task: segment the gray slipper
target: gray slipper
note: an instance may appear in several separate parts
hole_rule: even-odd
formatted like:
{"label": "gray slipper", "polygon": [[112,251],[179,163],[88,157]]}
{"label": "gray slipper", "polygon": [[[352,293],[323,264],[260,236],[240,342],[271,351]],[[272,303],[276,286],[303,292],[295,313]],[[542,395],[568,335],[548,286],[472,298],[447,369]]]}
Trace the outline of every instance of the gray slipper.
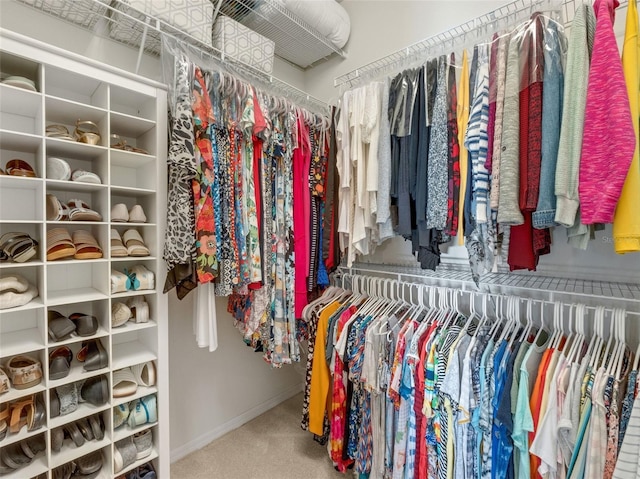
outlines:
{"label": "gray slipper", "polygon": [[99,325],[96,316],[87,315],[80,313],[74,313],[69,316],[69,319],[75,323],[76,331],[77,335],[83,337],[90,336],[96,333]]}
{"label": "gray slipper", "polygon": [[66,346],[62,346],[52,351],[49,356],[49,376],[50,380],[57,380],[65,377],[69,374],[73,357],[72,351]]}
{"label": "gray slipper", "polygon": [[69,338],[76,328],[75,324],[68,318],[56,311],[50,310],[48,312],[48,328],[49,336],[56,342]]}
{"label": "gray slipper", "polygon": [[46,409],[44,404],[40,396],[38,396],[35,401],[34,418],[32,426],[28,431],[32,431],[38,429],[44,425],[46,421]]}
{"label": "gray slipper", "polygon": [[[0,452],[0,458],[5,465],[12,469],[19,469],[30,463],[31,463],[32,459],[25,454],[21,447],[19,443],[15,443],[3,448]],[[134,449],[134,458],[135,456],[135,447]]]}
{"label": "gray slipper", "polygon": [[50,413],[50,417],[53,418],[60,416],[60,401],[55,389],[51,389],[49,393]]}
{"label": "gray slipper", "polygon": [[114,454],[114,471],[116,474],[136,461],[137,451],[136,446],[134,445],[132,437],[130,436],[115,443]]}
{"label": "gray slipper", "polygon": [[63,426],[65,431],[76,445],[76,447],[80,447],[85,444],[85,439],[81,433],[76,423],[72,422]]}
{"label": "gray slipper", "polygon": [[84,362],[84,371],[93,371],[105,368],[108,366],[108,354],[98,338],[94,340],[89,340],[83,343],[82,349],[77,353],[76,357],[80,362]]}
{"label": "gray slipper", "polygon": [[53,479],[70,479],[75,467],[73,463],[67,463],[53,470]]}
{"label": "gray slipper", "polygon": [[109,398],[109,391],[107,379],[103,374],[102,376],[94,377],[87,379],[81,389],[81,398],[86,401],[89,402],[95,406],[100,406],[105,404]]}
{"label": "gray slipper", "polygon": [[25,440],[20,443],[23,451],[26,455],[32,459],[36,457],[37,454],[46,450],[46,444],[45,439],[43,434]]}
{"label": "gray slipper", "polygon": [[72,383],[57,387],[56,392],[60,402],[60,415],[63,416],[71,413],[77,410],[79,402],[78,392],[77,389],[76,384]]}
{"label": "gray slipper", "polygon": [[103,459],[101,451],[96,451],[94,452],[75,460],[76,468],[75,474],[71,477],[76,477],[86,479],[89,477],[95,477],[101,469],[103,465]]}
{"label": "gray slipper", "polygon": [[143,431],[135,434],[134,433],[133,440],[134,444],[136,447],[137,454],[136,455],[136,460],[140,460],[150,455],[152,451],[153,447],[153,437],[151,429],[147,429]]}
{"label": "gray slipper", "polygon": [[95,438],[94,437],[91,427],[88,422],[87,418],[83,418],[76,421],[76,424],[78,428],[84,437],[87,441],[91,441]]}
{"label": "gray slipper", "polygon": [[64,442],[64,431],[62,427],[59,427],[52,430],[51,435],[51,447],[52,451],[56,452],[56,453],[60,451]]}
{"label": "gray slipper", "polygon": [[95,414],[97,415],[90,416],[88,419],[95,440],[99,441],[104,438],[104,424],[102,418],[100,414]]}

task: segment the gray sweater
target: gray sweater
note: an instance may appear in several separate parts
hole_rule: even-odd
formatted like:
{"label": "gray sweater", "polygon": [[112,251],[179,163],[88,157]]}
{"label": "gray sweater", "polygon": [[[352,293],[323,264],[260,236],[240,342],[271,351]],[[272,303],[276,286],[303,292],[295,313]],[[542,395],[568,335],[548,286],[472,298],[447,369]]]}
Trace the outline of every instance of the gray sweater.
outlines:
{"label": "gray sweater", "polygon": [[510,40],[508,50],[502,125],[502,153],[500,159],[500,183],[498,203],[498,213],[497,220],[499,224],[511,226],[524,224],[524,218],[521,212],[519,204],[520,175],[519,160],[519,127],[520,123],[519,114],[520,68],[519,55],[521,35],[513,34]]}
{"label": "gray sweater", "polygon": [[556,170],[555,187],[555,192],[557,199],[555,222],[570,228],[575,224],[579,205],[578,188],[578,179],[582,147],[584,119],[589,71],[590,57],[593,45],[595,29],[595,16],[593,8],[590,4],[584,4],[577,11],[572,26],[568,48],[565,80],[562,122]]}

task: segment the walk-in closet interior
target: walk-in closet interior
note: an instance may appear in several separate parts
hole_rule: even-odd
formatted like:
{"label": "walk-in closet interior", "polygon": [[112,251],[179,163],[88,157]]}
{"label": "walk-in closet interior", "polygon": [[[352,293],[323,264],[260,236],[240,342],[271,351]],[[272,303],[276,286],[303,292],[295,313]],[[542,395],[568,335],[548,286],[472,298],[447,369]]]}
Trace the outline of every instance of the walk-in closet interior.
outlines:
{"label": "walk-in closet interior", "polygon": [[640,478],[640,137],[640,43],[636,0],[1,0],[0,5],[0,479],[372,478],[504,478],[525,479]]}

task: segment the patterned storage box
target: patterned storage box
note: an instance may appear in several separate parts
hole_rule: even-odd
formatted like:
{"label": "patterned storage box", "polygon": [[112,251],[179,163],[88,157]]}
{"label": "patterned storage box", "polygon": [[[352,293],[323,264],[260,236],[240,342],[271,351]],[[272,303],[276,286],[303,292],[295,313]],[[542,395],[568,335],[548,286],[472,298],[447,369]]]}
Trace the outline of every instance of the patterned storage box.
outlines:
{"label": "patterned storage box", "polygon": [[92,28],[100,17],[106,10],[105,4],[108,4],[110,0],[98,0],[98,2],[91,0],[19,0],[23,3],[34,6],[43,11],[79,25],[86,28]]}
{"label": "patterned storage box", "polygon": [[[213,14],[213,4],[208,0],[114,0],[113,6],[128,15],[144,20],[144,14],[149,14],[165,22],[178,30],[186,33],[197,40],[207,45],[211,45],[211,25]],[[131,45],[139,45],[142,31],[140,27],[132,28],[136,22],[125,15],[115,13],[112,17],[110,36],[115,39]],[[160,46],[160,41],[156,34],[151,38],[147,37],[146,49],[158,53]]]}
{"label": "patterned storage box", "polygon": [[268,74],[273,73],[274,42],[251,30],[243,25],[224,15],[220,15],[217,19],[213,27],[212,43],[214,47],[219,49],[231,57],[242,62],[258,69]]}

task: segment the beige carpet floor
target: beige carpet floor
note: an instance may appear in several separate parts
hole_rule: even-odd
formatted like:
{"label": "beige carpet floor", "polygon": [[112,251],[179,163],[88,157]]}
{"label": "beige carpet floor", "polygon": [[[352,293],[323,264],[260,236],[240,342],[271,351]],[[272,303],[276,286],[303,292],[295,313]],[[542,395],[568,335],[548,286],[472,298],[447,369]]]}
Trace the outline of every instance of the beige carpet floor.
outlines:
{"label": "beige carpet floor", "polygon": [[314,442],[310,433],[299,428],[302,406],[302,393],[288,400],[244,425],[175,463],[171,467],[171,479],[338,479],[353,476],[338,473],[333,467],[328,455],[326,447]]}

